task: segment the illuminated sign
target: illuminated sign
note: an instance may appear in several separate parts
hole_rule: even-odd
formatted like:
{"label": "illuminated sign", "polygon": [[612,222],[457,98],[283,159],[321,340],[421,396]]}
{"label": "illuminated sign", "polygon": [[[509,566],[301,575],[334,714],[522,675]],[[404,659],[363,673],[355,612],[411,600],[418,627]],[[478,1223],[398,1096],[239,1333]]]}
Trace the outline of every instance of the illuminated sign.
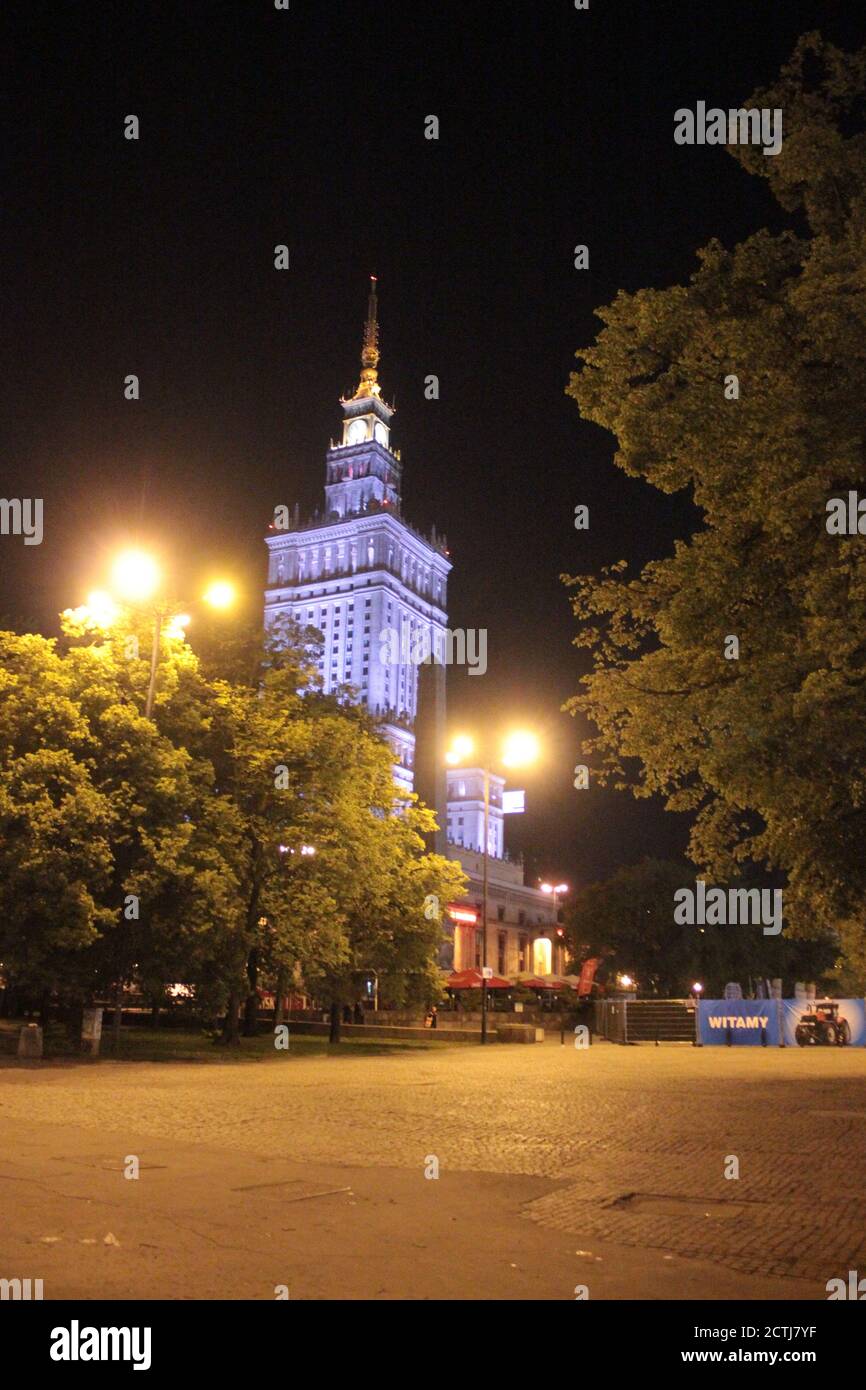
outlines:
{"label": "illuminated sign", "polygon": [[473,924],[477,922],[479,914],[474,910],[470,908],[454,905],[448,905],[447,909],[447,914],[453,921],[462,923]]}
{"label": "illuminated sign", "polygon": [[503,814],[521,813],[525,812],[525,790],[502,791],[502,810]]}

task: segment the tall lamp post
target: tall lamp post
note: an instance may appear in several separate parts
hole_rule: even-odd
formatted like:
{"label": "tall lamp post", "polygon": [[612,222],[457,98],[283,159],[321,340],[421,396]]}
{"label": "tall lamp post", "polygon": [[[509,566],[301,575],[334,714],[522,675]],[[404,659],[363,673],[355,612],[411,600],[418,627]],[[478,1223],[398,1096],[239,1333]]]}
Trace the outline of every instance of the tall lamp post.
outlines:
{"label": "tall lamp post", "polygon": [[[83,610],[98,628],[108,631],[117,620],[120,612],[118,599],[131,607],[147,609],[147,605],[159,589],[161,578],[159,567],[153,557],[141,550],[128,549],[118,555],[112,568],[113,592],[96,591],[89,595]],[[160,642],[164,623],[174,627],[172,635],[183,640],[185,628],[190,621],[189,616],[170,606],[155,604],[152,610],[154,623],[148,686],[145,703],[145,716],[149,721],[152,717],[160,650]],[[223,580],[212,584],[202,597],[213,608],[227,608],[234,600],[234,587]],[[123,980],[120,962],[115,989],[114,1028],[115,1050],[119,1047],[122,1017]]]}
{"label": "tall lamp post", "polygon": [[[490,785],[489,753],[487,749],[480,769],[483,777],[482,905],[482,958],[481,1045],[487,1044],[488,992],[488,981],[489,975],[487,941],[489,827]],[[517,731],[507,736],[502,747],[499,760],[507,768],[515,768],[528,765],[538,758],[538,740],[534,734],[523,731]],[[474,751],[474,741],[467,736],[463,735],[456,738],[446,756],[446,760],[450,766],[466,766]]]}
{"label": "tall lamp post", "polygon": [[556,928],[558,921],[558,898],[569,891],[569,885],[564,883],[553,885],[547,882],[541,882],[540,887],[541,891],[548,895],[552,895],[552,899],[554,926],[554,939],[553,943],[554,951],[556,948]]}
{"label": "tall lamp post", "polygon": [[[119,555],[114,564],[112,573],[114,594],[130,606],[147,610],[149,602],[160,588],[161,576],[157,562],[143,550],[126,550]],[[145,704],[145,715],[148,720],[152,718],[158,670],[161,638],[164,625],[174,629],[173,635],[183,638],[185,628],[190,622],[189,615],[170,605],[155,603],[151,611],[154,625],[151,649],[150,672]],[[102,626],[108,627],[117,615],[117,606],[113,594],[98,592],[89,597],[87,606]],[[203,602],[213,609],[226,609],[235,602],[235,589],[228,581],[219,580],[212,583],[203,595]]]}

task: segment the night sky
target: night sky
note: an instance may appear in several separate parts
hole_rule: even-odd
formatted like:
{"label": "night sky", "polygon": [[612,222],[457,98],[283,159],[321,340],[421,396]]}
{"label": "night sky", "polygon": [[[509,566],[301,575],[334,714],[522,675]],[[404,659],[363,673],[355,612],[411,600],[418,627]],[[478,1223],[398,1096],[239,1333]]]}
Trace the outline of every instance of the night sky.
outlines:
{"label": "night sky", "polygon": [[[815,28],[847,48],[863,42],[861,3],[596,0],[582,13],[568,0],[357,4],[293,0],[287,14],[268,1],[68,4],[27,2],[5,6],[1,495],[45,499],[45,540],[39,548],[0,536],[0,620],[55,633],[57,612],[106,580],[109,558],[121,543],[142,542],[159,550],[181,600],[214,574],[233,575],[258,613],[265,574],[264,532],[276,504],[320,505],[327,442],[340,435],[338,397],[356,385],[369,273],[379,275],[383,395],[397,406],[392,440],[404,459],[404,517],[424,531],[434,522],[451,544],[450,626],[488,629],[489,674],[448,673],[450,725],[489,734],[521,722],[543,732],[547,759],[527,783],[529,812],[508,822],[510,844],[533,853],[533,868],[581,884],[648,853],[675,854],[684,848],[688,823],[624,795],[572,790],[582,726],[560,712],[587,662],[570,644],[576,627],[560,577],[625,558],[638,567],[690,533],[696,516],[687,496],[665,497],[613,467],[613,437],[582,421],[564,390],[577,348],[591,342],[600,326],[592,313],[618,290],[683,281],[694,267],[694,250],[715,235],[729,245],[762,226],[785,226],[764,183],[748,176],[723,149],[675,146],[672,115],[678,106],[736,106],[775,75],[801,32]],[[126,374],[141,377],[141,401],[123,400]],[[574,531],[575,504],[590,506],[590,532]],[[590,271],[574,270],[573,246],[590,246]],[[274,270],[273,247],[289,245],[290,270]],[[140,117],[140,140],[122,138],[126,114]],[[439,375],[442,399],[425,401],[424,378]],[[441,118],[439,142],[423,138],[427,114]]]}

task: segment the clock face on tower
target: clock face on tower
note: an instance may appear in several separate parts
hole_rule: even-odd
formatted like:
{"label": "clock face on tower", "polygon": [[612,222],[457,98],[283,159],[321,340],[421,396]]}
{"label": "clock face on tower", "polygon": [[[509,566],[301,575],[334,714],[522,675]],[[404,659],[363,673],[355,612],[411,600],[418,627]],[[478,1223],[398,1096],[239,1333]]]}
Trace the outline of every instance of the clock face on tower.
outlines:
{"label": "clock face on tower", "polygon": [[384,445],[387,445],[388,439],[388,432],[386,426],[380,422],[377,422],[374,431],[374,436],[376,440]]}
{"label": "clock face on tower", "polygon": [[347,433],[347,442],[350,444],[356,444],[364,441],[367,436],[367,426],[365,420],[356,419],[350,423]]}

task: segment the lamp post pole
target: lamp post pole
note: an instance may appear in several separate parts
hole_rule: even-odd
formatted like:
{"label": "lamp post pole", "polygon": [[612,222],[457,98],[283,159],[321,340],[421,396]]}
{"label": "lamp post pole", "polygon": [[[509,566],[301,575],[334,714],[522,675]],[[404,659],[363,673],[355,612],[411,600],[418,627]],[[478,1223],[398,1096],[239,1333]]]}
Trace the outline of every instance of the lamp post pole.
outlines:
{"label": "lamp post pole", "polygon": [[489,772],[486,766],[483,770],[484,783],[483,848],[482,900],[482,967],[481,1032],[481,1045],[487,1044],[487,998],[488,984],[486,972],[488,963],[487,946],[488,865],[489,803]]}
{"label": "lamp post pole", "polygon": [[150,676],[146,702],[145,713],[146,719],[151,719],[155,694],[156,680],[159,657],[159,651],[162,622],[162,611],[156,608],[154,618],[154,631],[151,658]]}

